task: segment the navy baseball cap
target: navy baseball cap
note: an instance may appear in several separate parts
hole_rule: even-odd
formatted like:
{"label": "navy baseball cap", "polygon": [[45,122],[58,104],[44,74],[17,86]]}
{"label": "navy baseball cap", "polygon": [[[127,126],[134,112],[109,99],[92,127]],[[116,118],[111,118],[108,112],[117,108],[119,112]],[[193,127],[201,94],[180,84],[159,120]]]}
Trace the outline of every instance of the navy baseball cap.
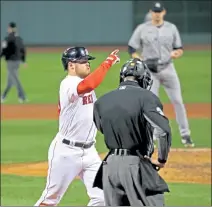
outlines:
{"label": "navy baseball cap", "polygon": [[16,28],[16,23],[14,22],[10,22],[9,25],[11,28]]}
{"label": "navy baseball cap", "polygon": [[165,9],[163,4],[159,2],[156,2],[152,5],[154,6],[150,9],[154,12],[161,12]]}

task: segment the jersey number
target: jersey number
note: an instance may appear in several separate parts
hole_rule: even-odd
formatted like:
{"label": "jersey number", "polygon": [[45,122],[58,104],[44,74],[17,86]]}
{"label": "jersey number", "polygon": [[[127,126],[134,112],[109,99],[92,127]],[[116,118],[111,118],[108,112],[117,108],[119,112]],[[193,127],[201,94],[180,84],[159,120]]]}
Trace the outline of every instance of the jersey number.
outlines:
{"label": "jersey number", "polygon": [[93,98],[91,94],[87,96],[83,96],[83,100],[81,101],[83,101],[83,105],[84,105],[88,104],[93,103]]}

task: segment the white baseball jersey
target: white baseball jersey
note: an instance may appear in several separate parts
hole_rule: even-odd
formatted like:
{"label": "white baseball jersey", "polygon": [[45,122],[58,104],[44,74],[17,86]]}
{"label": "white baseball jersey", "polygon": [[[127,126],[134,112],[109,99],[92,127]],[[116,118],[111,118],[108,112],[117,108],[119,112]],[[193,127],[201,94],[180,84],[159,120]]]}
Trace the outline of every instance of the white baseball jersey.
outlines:
{"label": "white baseball jersey", "polygon": [[84,142],[88,142],[95,141],[97,130],[93,121],[93,105],[96,100],[96,96],[94,91],[92,91],[83,95],[79,96],[77,92],[77,86],[83,79],[76,76],[68,76],[64,78],[60,85],[59,98],[59,134],[65,138],[72,141]]}

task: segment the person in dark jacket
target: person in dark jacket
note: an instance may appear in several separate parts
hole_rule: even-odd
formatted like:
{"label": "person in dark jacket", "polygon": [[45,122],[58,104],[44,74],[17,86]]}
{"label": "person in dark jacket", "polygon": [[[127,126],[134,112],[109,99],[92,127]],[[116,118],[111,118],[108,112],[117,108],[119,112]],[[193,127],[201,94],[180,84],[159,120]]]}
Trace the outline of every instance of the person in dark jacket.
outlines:
{"label": "person in dark jacket", "polygon": [[1,58],[4,57],[6,61],[7,65],[7,73],[8,71],[7,80],[7,85],[1,97],[1,102],[2,104],[5,100],[8,93],[12,87],[13,86],[15,86],[17,90],[18,94],[19,102],[21,103],[25,103],[23,102],[27,101],[25,93],[19,79],[18,74],[18,70],[21,63],[22,61],[26,67],[26,52],[23,40],[17,33],[17,30],[16,23],[12,22],[8,24],[8,36],[5,37],[4,41],[2,41],[1,52]]}
{"label": "person in dark jacket", "polygon": [[[109,151],[108,155],[104,159],[95,179],[93,186],[103,189],[105,198],[106,206],[113,206],[164,206],[164,193],[169,191],[168,185],[158,173],[159,169],[164,167],[167,161],[171,143],[171,131],[169,121],[163,113],[163,106],[158,97],[150,91],[152,81],[150,73],[146,65],[142,60],[135,58],[126,62],[121,69],[120,76],[120,84],[118,88],[104,95],[97,100],[94,105],[94,110],[93,114],[94,122],[98,130],[104,135],[105,143]],[[151,159],[154,151],[153,134],[158,138],[158,160]]]}

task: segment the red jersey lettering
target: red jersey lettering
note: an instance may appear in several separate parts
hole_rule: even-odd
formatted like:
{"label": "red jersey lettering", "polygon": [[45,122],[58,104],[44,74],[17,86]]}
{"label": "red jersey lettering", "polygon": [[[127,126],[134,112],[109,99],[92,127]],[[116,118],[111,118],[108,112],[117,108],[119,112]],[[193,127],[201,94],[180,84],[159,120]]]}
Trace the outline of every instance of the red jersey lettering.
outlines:
{"label": "red jersey lettering", "polygon": [[83,101],[83,105],[84,105],[88,104],[87,100],[87,96],[83,96],[83,100],[81,101]]}
{"label": "red jersey lettering", "polygon": [[83,96],[83,100],[81,101],[83,101],[83,105],[84,105],[88,104],[93,103],[93,99],[92,94],[91,94],[87,96]]}
{"label": "red jersey lettering", "polygon": [[91,94],[88,96],[88,103],[93,103],[93,98]]}

